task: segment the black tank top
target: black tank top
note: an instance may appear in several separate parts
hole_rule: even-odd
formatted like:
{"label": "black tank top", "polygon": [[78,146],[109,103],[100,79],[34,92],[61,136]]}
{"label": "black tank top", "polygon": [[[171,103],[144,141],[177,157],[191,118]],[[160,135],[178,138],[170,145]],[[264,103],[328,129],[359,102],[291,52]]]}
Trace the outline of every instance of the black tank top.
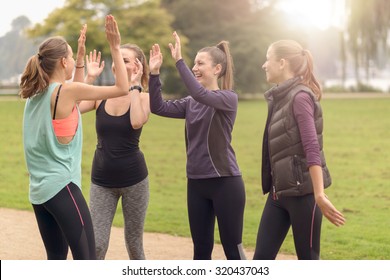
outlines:
{"label": "black tank top", "polygon": [[136,184],[146,178],[148,174],[146,163],[143,154],[139,148],[139,141],[142,130],[142,128],[135,130],[132,127],[130,121],[130,108],[124,115],[118,116],[109,115],[105,110],[106,100],[103,100],[96,111],[96,122],[97,144],[93,161],[91,179],[94,184],[106,187],[126,187]]}

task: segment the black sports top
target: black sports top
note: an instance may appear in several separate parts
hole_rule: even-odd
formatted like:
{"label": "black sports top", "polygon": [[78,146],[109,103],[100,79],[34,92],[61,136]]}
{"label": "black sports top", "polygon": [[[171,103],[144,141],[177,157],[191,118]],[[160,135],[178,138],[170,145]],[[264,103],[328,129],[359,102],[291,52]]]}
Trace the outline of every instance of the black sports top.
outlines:
{"label": "black sports top", "polygon": [[106,100],[103,100],[96,111],[96,122],[97,144],[93,161],[91,179],[94,184],[106,187],[126,187],[136,184],[146,178],[148,174],[146,163],[143,154],[139,148],[139,141],[142,130],[142,128],[136,130],[132,128],[130,121],[130,108],[124,115],[118,116],[109,115],[105,110]]}

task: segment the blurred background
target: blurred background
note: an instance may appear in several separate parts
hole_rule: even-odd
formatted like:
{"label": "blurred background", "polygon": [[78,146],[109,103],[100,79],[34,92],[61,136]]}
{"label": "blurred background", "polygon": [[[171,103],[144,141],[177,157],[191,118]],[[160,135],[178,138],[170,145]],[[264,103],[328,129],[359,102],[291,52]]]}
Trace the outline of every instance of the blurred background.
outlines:
{"label": "blurred background", "polygon": [[[85,0],[25,1],[34,4],[33,13],[34,19],[30,18],[22,0],[16,0],[9,4],[18,11],[8,24],[1,23],[0,46],[0,93],[12,89],[17,93],[19,78],[29,57],[37,52],[38,45],[47,37],[57,35],[65,37],[76,53],[77,41],[82,24],[88,23],[87,40],[87,52],[94,49],[102,51],[103,57],[106,63],[105,71],[96,83],[109,84],[113,82],[109,50],[104,31],[104,19],[106,14],[113,14],[118,21],[123,43],[134,43],[140,46],[148,58],[150,46],[158,42],[163,49],[164,59],[162,77],[165,94],[186,95],[185,91],[179,79],[168,50],[168,43],[173,41],[172,33],[175,29],[182,38],[184,58],[190,67],[197,51],[202,47],[214,45],[223,40],[229,41],[235,65],[235,76],[236,90],[239,94],[260,95],[271,86],[265,82],[265,75],[261,67],[265,60],[265,55],[269,44],[280,39],[294,39],[311,51],[314,57],[316,75],[321,82],[325,92],[390,92],[389,38],[390,32],[390,1],[386,0],[200,0],[105,0],[101,1]],[[2,10],[2,14],[10,13],[8,8]]]}

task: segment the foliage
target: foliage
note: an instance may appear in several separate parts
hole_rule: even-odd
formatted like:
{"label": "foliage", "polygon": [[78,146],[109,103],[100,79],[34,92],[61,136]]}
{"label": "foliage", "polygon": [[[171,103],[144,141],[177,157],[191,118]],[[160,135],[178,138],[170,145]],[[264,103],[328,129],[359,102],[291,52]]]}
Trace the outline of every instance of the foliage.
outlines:
{"label": "foliage", "polygon": [[[388,217],[390,196],[389,182],[390,142],[390,119],[388,113],[390,98],[370,99],[327,99],[325,95],[322,101],[325,122],[324,146],[328,165],[332,175],[333,185],[325,191],[336,207],[346,215],[347,221],[345,226],[338,229],[324,218],[321,239],[321,259],[390,259],[390,238],[388,231],[390,221]],[[186,206],[184,123],[182,120],[170,119],[151,115],[149,122],[145,125],[140,143],[148,164],[150,184],[150,200],[145,226],[147,232],[163,232],[181,236],[190,236]],[[243,239],[245,248],[254,248],[259,221],[266,197],[261,193],[260,176],[261,139],[267,112],[266,103],[262,100],[239,101],[237,120],[233,133],[233,144],[246,187],[246,202]],[[4,124],[0,128],[1,135],[7,135],[0,139],[0,152],[2,156],[0,163],[0,207],[32,210],[28,200],[28,176],[23,154],[21,125],[24,105],[23,100],[15,101],[0,101],[0,118]],[[96,137],[94,123],[95,113],[83,114],[83,127],[84,137],[82,169],[83,173],[83,192],[88,202],[92,159],[96,143]],[[290,230],[282,248],[282,252],[294,254],[294,246]],[[123,219],[120,206],[114,221],[114,226],[123,226]],[[218,231],[215,240],[219,240]]]}
{"label": "foliage", "polygon": [[[164,57],[170,56],[168,45],[172,40],[171,34],[174,32],[171,26],[173,19],[171,15],[165,10],[161,8],[158,0],[148,1],[126,0],[105,1],[87,0],[67,0],[63,8],[58,8],[48,15],[43,24],[38,24],[31,29],[29,33],[31,37],[46,37],[54,35],[60,35],[67,39],[68,43],[72,46],[73,50],[77,50],[77,41],[82,24],[87,23],[88,27],[86,47],[88,51],[95,49],[101,51],[107,66],[103,76],[112,81],[111,68],[110,70],[111,60],[110,51],[105,36],[104,27],[105,15],[112,14],[116,17],[120,30],[123,43],[134,43],[140,46],[148,57],[149,51],[154,43],[160,43]],[[175,66],[174,61],[170,59],[166,59],[162,71],[162,76],[167,84],[178,84],[179,78]],[[182,39],[183,45],[183,51],[185,55],[187,40],[184,35]],[[164,87],[166,91],[171,92],[177,88]]]}
{"label": "foliage", "polygon": [[0,67],[0,79],[5,76],[5,78],[14,77],[20,74],[24,68],[27,61],[29,57],[33,55],[36,50],[34,45],[32,41],[28,39],[24,36],[21,36],[22,30],[31,24],[27,17],[21,16],[13,20],[12,24],[13,29],[4,36],[0,38],[0,65],[7,65],[7,67]]}
{"label": "foliage", "polygon": [[390,2],[386,0],[373,0],[369,1],[361,0],[347,0],[347,8],[349,15],[347,27],[348,37],[347,43],[351,50],[355,67],[355,75],[358,84],[360,81],[359,67],[363,66],[366,73],[366,79],[370,78],[369,69],[373,61],[380,69],[387,61],[382,59],[388,55],[388,34],[390,27]]}
{"label": "foliage", "polygon": [[178,32],[187,36],[190,42],[189,47],[189,56],[193,59],[200,48],[215,45],[222,40],[229,41],[232,54],[234,59],[236,88],[237,92],[253,93],[261,91],[266,88],[265,76],[261,72],[261,66],[265,60],[265,57],[268,46],[272,41],[285,37],[294,38],[301,38],[296,31],[291,29],[283,23],[283,17],[278,16],[272,4],[276,1],[270,1],[270,5],[259,8],[258,6],[251,6],[252,1],[246,0],[239,1],[233,0],[223,1],[223,5],[219,0],[199,0],[195,1],[177,0],[162,0],[162,6],[166,8],[171,14],[175,15],[173,26]]}

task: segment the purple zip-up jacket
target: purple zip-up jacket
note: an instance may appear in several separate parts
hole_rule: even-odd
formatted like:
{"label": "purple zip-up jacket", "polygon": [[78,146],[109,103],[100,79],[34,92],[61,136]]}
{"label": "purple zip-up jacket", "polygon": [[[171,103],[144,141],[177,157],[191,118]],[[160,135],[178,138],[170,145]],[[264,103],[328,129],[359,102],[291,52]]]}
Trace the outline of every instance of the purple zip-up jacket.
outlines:
{"label": "purple zip-up jacket", "polygon": [[158,75],[150,75],[149,85],[150,99],[150,108],[152,113],[166,117],[185,119],[185,123],[187,160],[187,177],[191,179],[198,179],[231,176],[241,176],[234,151],[231,145],[233,127],[237,113],[238,101],[237,94],[231,90],[207,90],[196,80],[193,74],[182,59],[176,62],[176,66],[190,95],[181,99],[164,101],[161,94],[161,83]]}

